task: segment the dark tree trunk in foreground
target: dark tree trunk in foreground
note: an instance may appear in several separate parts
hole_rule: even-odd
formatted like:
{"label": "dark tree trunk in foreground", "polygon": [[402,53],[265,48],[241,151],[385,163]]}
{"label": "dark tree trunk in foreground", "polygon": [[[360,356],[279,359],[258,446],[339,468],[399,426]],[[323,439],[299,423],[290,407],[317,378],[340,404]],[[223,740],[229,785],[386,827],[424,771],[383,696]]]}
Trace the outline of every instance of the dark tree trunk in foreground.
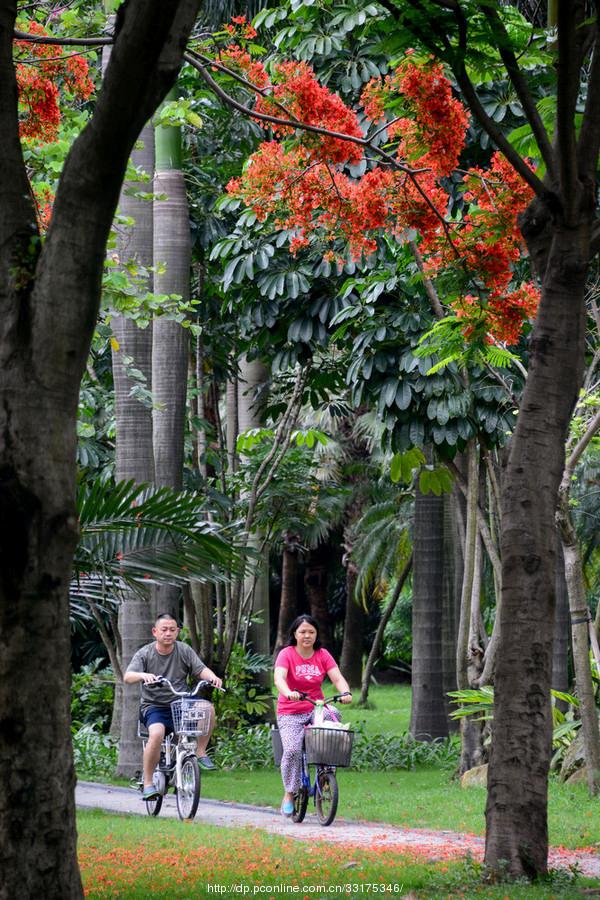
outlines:
{"label": "dark tree trunk in foreground", "polygon": [[183,44],[194,22],[199,2],[187,0],[167,4],[158,0],[130,0],[119,7],[117,22],[118,34],[91,125],[80,134],[65,164],[46,241],[40,245],[18,134],[17,95],[11,46],[17,3],[0,4],[0,357],[0,641],[0,761],[4,775],[0,803],[0,897],[72,900],[83,896],[75,852],[74,777],[70,737],[70,643],[68,587],[77,532],[75,505],[75,431],[79,385],[96,321],[105,248],[128,158],[138,133],[175,79],[181,63]]}
{"label": "dark tree trunk in foreground", "polygon": [[445,701],[442,648],[442,620],[444,587],[443,544],[443,527],[444,505],[443,499],[432,494],[423,495],[417,488],[415,499],[413,551],[413,598],[412,621],[413,648],[412,663],[412,700],[410,732],[415,738],[426,741],[449,735]]}
{"label": "dark tree trunk in foreground", "polygon": [[552,723],[550,689],[552,675],[556,553],[555,516],[557,493],[564,467],[564,443],[582,377],[585,330],[584,292],[589,259],[589,226],[556,229],[543,280],[543,296],[530,345],[529,373],[504,478],[502,496],[502,560],[503,582],[500,637],[495,684],[494,738],[491,750],[486,813],[487,829],[486,860],[495,868],[505,859],[509,874],[532,876],[547,869],[547,783],[551,751]]}

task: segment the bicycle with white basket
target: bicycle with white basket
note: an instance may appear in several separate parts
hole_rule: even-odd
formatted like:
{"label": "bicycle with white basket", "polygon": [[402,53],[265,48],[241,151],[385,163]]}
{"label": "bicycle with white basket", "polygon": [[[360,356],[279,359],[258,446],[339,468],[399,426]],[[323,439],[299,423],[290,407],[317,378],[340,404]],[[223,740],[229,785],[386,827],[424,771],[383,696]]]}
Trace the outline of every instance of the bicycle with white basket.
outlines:
{"label": "bicycle with white basket", "polygon": [[[199,689],[205,686],[216,687],[212,682],[200,680],[191,692],[178,692],[167,678],[161,677],[153,684],[166,684],[177,698],[170,704],[175,733],[166,733],[161,746],[160,758],[153,775],[153,785],[158,795],[145,801],[148,814],[156,817],[160,812],[164,797],[172,785],[175,789],[178,815],[181,820],[191,820],[195,815],[199,804],[201,785],[201,776],[196,752],[198,738],[209,733],[212,704],[196,696]],[[148,733],[140,722],[137,733],[142,739],[145,747]],[[143,792],[143,783],[139,788]]]}

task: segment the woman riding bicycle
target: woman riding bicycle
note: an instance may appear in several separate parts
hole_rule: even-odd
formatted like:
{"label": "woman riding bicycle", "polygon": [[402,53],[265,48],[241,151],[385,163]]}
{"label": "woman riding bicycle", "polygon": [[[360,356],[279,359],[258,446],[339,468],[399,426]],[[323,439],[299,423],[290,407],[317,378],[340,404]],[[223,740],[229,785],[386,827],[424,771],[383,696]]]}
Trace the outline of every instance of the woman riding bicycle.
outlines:
{"label": "woman riding bicycle", "polygon": [[[305,694],[313,700],[323,699],[322,684],[326,674],[340,695],[344,694],[340,702],[349,703],[352,698],[348,684],[330,653],[322,647],[318,637],[318,624],[310,615],[301,615],[291,624],[287,646],[277,656],[274,671],[274,683],[279,693],[277,708],[277,721],[283,749],[281,772],[284,789],[281,811],[284,816],[290,817],[294,810],[294,795],[301,787],[301,760],[304,726],[312,722],[314,707],[310,702],[301,698],[301,694]],[[325,708],[324,715],[325,720],[337,721],[339,717],[336,710]]]}

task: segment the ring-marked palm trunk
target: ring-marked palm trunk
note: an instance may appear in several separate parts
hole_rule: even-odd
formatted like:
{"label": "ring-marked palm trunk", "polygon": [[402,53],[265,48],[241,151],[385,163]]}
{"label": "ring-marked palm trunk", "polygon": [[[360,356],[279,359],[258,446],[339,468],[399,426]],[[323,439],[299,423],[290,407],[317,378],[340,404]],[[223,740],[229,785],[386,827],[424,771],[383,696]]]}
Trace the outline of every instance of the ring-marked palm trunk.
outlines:
{"label": "ring-marked palm trunk", "polygon": [[[154,283],[155,293],[168,295],[175,294],[188,302],[190,291],[191,243],[187,197],[182,165],[181,128],[161,125],[155,129],[154,226]],[[153,443],[156,484],[181,489],[183,480],[184,445],[189,345],[189,332],[176,321],[157,316],[153,325],[152,365],[153,391]],[[154,588],[155,613],[169,612],[179,620],[180,594],[178,589],[168,586]],[[174,99],[175,95],[173,91],[167,99]]]}
{"label": "ring-marked palm trunk", "polygon": [[[131,394],[136,383],[128,374],[124,358],[131,358],[135,367],[145,375],[145,387],[151,390],[152,327],[141,329],[133,320],[124,316],[113,316],[111,323],[116,344],[111,351],[115,400],[116,438],[115,445],[115,479],[151,483],[154,478],[151,409]],[[125,184],[119,200],[119,210],[122,215],[133,219],[134,225],[118,229],[117,245],[120,262],[124,265],[135,263],[149,270],[152,265],[153,229],[152,203],[135,196],[135,191],[147,191],[147,184]],[[141,767],[141,750],[137,730],[139,706],[139,689],[137,685],[123,685],[119,673],[115,673],[115,696],[122,698],[120,711],[116,703],[114,718],[120,715],[118,773],[123,777],[132,777]],[[119,609],[120,652],[122,667],[126,667],[136,650],[148,640],[152,623],[152,612],[149,600],[129,591]],[[154,137],[152,125],[147,124],[140,135],[140,145],[132,153],[132,163],[152,178],[154,169]],[[146,289],[153,290],[150,282]]]}
{"label": "ring-marked palm trunk", "polygon": [[443,561],[443,499],[432,494],[424,494],[417,488],[415,498],[413,550],[413,591],[412,624],[413,649],[412,666],[412,698],[410,732],[416,739],[428,741],[448,735],[448,723],[444,689],[442,646],[442,625],[444,580]]}

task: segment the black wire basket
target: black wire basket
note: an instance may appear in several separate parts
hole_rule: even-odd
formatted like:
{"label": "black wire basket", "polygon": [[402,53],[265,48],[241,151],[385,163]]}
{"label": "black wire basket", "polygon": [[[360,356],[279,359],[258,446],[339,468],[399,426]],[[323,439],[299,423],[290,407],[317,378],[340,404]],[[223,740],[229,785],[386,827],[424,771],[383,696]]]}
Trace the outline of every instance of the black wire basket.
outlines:
{"label": "black wire basket", "polygon": [[307,763],[327,766],[342,767],[350,767],[354,732],[350,730],[310,726],[305,728],[304,735]]}

